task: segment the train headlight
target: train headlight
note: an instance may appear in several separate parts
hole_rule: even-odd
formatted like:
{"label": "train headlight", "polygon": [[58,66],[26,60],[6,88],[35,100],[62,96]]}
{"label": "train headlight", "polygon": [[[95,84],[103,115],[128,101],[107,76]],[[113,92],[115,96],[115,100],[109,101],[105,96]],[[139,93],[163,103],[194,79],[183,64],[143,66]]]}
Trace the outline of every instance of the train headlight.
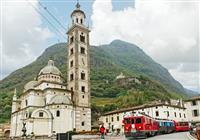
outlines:
{"label": "train headlight", "polygon": [[132,128],[135,128],[135,126],[136,125],[132,124]]}

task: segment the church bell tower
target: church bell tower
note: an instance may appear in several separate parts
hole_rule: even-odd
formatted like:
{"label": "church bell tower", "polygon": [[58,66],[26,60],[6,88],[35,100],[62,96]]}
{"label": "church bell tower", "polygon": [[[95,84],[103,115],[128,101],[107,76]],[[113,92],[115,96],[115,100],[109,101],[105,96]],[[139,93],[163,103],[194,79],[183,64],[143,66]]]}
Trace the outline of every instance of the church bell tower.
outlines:
{"label": "church bell tower", "polygon": [[90,96],[90,70],[89,49],[89,34],[90,30],[86,27],[85,22],[86,17],[84,12],[80,9],[80,5],[78,2],[76,5],[76,9],[71,13],[72,24],[67,33],[68,35],[68,41],[67,45],[68,49],[68,89],[74,92],[73,93],[72,99],[74,104],[75,110],[75,119],[74,128],[78,131],[90,131],[91,129],[91,117]]}

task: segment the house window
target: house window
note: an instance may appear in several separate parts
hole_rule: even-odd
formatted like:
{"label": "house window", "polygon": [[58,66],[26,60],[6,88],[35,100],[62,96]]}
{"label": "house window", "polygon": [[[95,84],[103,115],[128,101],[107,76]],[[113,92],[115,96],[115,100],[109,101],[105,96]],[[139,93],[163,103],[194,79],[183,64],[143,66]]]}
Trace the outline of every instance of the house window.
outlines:
{"label": "house window", "polygon": [[81,91],[85,93],[85,86],[82,86],[81,89]]}
{"label": "house window", "polygon": [[70,74],[70,81],[73,81],[74,79],[74,75],[72,74]]}
{"label": "house window", "polygon": [[117,116],[117,121],[119,121],[119,116]]}
{"label": "house window", "polygon": [[108,118],[106,118],[106,122],[108,122]]}
{"label": "house window", "polygon": [[184,118],[186,118],[186,115],[184,113]]}
{"label": "house window", "polygon": [[73,87],[71,87],[71,91],[73,91]]}
{"label": "house window", "polygon": [[70,50],[70,54],[71,56],[74,52],[72,47]]}
{"label": "house window", "polygon": [[78,23],[78,18],[76,18],[76,22]]}
{"label": "house window", "polygon": [[82,124],[83,127],[85,123],[85,122],[80,123]]}
{"label": "house window", "polygon": [[43,117],[43,112],[39,112],[39,117]]}
{"label": "house window", "polygon": [[80,52],[81,50],[81,54],[85,54],[85,48],[83,47],[82,46]]}
{"label": "house window", "polygon": [[199,116],[199,114],[198,110],[193,110],[193,116],[195,117]]}
{"label": "house window", "polygon": [[85,43],[85,35],[84,37],[83,32],[80,36],[80,41],[84,43]]}
{"label": "house window", "polygon": [[81,24],[83,24],[83,19],[81,19]]}
{"label": "house window", "polygon": [[73,67],[73,59],[70,63],[70,67]]}
{"label": "house window", "polygon": [[56,112],[56,117],[59,117],[60,115],[60,111],[58,109]]}
{"label": "house window", "polygon": [[73,35],[70,39],[70,44],[74,42],[74,38]]}
{"label": "house window", "polygon": [[194,106],[198,104],[197,103],[194,99],[192,102],[193,107]]}
{"label": "house window", "polygon": [[84,95],[82,97],[84,100]]}
{"label": "house window", "polygon": [[83,72],[81,72],[81,80],[85,80],[85,73]]}
{"label": "house window", "polygon": [[179,113],[180,119],[182,117],[181,113]]}
{"label": "house window", "polygon": [[112,123],[114,120],[113,116],[111,119]]}
{"label": "house window", "polygon": [[167,111],[167,117],[169,117],[169,111]]}
{"label": "house window", "polygon": [[156,112],[156,116],[158,117],[159,116],[159,112],[157,110]]}
{"label": "house window", "polygon": [[177,116],[175,111],[174,114],[175,118]]}

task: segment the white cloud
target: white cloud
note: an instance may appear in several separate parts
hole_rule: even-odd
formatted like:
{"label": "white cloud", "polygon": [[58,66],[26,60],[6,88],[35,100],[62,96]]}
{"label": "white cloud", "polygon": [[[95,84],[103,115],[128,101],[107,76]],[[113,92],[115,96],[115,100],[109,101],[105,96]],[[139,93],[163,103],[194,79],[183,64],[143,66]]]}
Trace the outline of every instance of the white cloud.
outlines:
{"label": "white cloud", "polygon": [[[128,7],[122,10],[117,11],[113,9],[112,0],[103,1],[99,0],[95,0],[93,7],[93,13],[91,18],[93,23],[91,34],[91,42],[96,45],[108,43],[115,39],[121,39],[136,44],[140,47],[155,60],[163,65],[168,68],[172,75],[186,87],[191,87],[196,88],[200,86],[198,82],[199,78],[194,76],[189,83],[184,81],[191,79],[190,75],[194,75],[199,74],[199,62],[200,64],[199,55],[199,42],[197,42],[199,33],[199,16],[198,1],[189,1],[181,0],[183,1],[154,0],[135,0],[135,7]],[[181,69],[178,69],[180,64],[182,65]]]}
{"label": "white cloud", "polygon": [[[46,41],[54,35],[49,31],[49,29],[42,26],[42,21],[40,15],[33,8],[28,2],[27,0],[23,1],[19,1],[9,0],[7,1],[3,1],[3,7],[1,15],[3,20],[2,22],[3,26],[2,33],[3,51],[1,53],[3,61],[3,70],[1,73],[1,78],[2,78],[8,75],[8,74],[16,69],[26,65],[33,61],[47,46]],[[35,7],[39,7],[37,1],[30,1]]]}

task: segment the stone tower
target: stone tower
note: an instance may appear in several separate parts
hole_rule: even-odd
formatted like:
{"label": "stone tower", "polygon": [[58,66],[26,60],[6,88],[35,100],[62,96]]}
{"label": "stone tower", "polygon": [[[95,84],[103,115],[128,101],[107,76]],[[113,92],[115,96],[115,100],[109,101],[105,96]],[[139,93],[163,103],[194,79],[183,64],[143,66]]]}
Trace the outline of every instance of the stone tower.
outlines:
{"label": "stone tower", "polygon": [[84,12],[80,9],[80,5],[78,2],[76,5],[76,9],[72,12],[71,17],[72,21],[72,25],[69,29],[67,33],[68,35],[68,45],[67,43],[68,51],[68,89],[74,92],[73,93],[72,99],[75,106],[75,121],[74,128],[78,131],[90,131],[91,129],[91,118],[90,97],[90,78],[89,49],[90,45],[89,44],[89,34],[90,30],[86,27],[85,22],[86,17]]}

